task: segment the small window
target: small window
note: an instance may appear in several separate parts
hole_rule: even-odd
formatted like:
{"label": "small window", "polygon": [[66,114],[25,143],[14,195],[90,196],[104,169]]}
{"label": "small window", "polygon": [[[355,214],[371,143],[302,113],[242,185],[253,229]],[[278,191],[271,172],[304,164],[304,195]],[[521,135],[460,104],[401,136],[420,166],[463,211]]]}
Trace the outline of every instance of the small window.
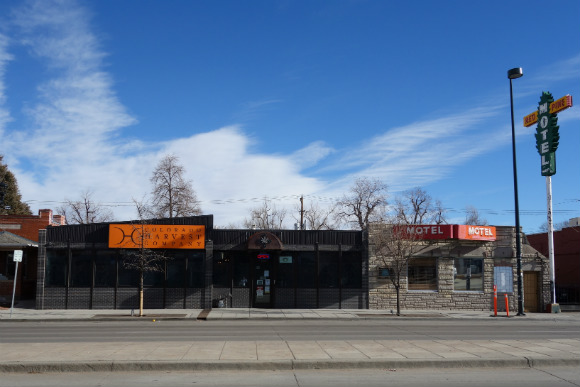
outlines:
{"label": "small window", "polygon": [[408,290],[424,290],[437,291],[437,258],[414,258],[409,260],[408,267]]}
{"label": "small window", "polygon": [[391,269],[386,267],[379,267],[378,272],[378,277],[382,279],[385,279],[390,277]]}
{"label": "small window", "polygon": [[453,272],[454,276],[454,290],[459,291],[483,291],[483,259],[477,258],[456,258],[454,262]]}

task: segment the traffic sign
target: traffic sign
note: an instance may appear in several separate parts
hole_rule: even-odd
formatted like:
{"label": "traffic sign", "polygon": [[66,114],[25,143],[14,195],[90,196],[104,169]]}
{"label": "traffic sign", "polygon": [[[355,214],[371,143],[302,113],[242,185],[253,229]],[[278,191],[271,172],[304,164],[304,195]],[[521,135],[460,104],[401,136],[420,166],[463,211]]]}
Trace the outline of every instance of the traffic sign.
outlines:
{"label": "traffic sign", "polygon": [[14,251],[13,260],[15,262],[22,262],[23,252],[22,250],[16,250]]}

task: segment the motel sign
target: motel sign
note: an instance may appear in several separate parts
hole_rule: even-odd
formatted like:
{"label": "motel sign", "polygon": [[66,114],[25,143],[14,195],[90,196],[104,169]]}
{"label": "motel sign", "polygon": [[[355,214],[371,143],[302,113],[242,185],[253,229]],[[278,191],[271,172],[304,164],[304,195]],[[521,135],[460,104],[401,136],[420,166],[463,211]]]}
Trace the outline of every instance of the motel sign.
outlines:
{"label": "motel sign", "polygon": [[537,122],[538,123],[535,136],[536,140],[536,147],[541,157],[541,176],[551,176],[556,174],[556,159],[555,155],[559,142],[559,127],[557,124],[557,113],[572,106],[572,97],[567,95],[555,101],[554,100],[551,93],[547,92],[543,92],[541,96],[537,111],[524,117],[524,126],[527,127],[531,126]]}

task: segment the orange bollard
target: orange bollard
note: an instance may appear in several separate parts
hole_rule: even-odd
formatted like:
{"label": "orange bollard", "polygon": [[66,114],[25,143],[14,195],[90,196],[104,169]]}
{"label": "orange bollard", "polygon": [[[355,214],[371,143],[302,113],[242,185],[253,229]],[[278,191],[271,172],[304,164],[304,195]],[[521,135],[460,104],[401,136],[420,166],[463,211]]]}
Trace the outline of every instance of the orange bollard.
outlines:
{"label": "orange bollard", "polygon": [[495,284],[493,288],[494,290],[494,317],[497,317],[497,287]]}
{"label": "orange bollard", "polygon": [[509,317],[509,303],[508,296],[509,295],[505,294],[505,301],[506,309],[507,317]]}

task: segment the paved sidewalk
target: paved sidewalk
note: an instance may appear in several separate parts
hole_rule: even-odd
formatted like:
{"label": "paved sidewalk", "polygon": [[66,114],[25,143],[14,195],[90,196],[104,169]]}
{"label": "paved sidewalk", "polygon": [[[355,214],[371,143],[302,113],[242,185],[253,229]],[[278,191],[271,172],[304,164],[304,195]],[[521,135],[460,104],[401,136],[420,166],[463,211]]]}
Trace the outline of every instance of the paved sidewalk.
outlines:
{"label": "paved sidewalk", "polygon": [[[257,341],[191,341],[169,342],[47,343],[0,344],[0,372],[50,372],[168,370],[280,370],[330,368],[383,368],[387,369],[429,367],[526,367],[559,365],[580,366],[580,338],[544,340],[339,340],[297,341],[283,340]],[[404,317],[393,316],[390,311],[362,310],[276,310],[242,309],[184,310],[146,310],[146,319],[197,319],[201,316],[208,320],[261,319],[391,319],[407,318],[444,319],[493,319],[491,312],[421,311],[403,311]],[[131,311],[123,310],[54,310],[38,311],[33,309],[15,308],[10,320],[10,308],[0,310],[0,331],[4,323],[32,320],[52,321],[129,319]],[[580,323],[580,313],[563,313],[559,314],[532,314],[510,317],[510,319],[553,320],[576,320]],[[497,318],[507,318],[502,312]]]}
{"label": "paved sidewalk", "polygon": [[[215,308],[210,310],[192,309],[146,309],[144,313],[146,317],[165,319],[193,319],[216,320],[257,319],[355,319],[382,318],[429,318],[478,319],[501,318],[508,318],[506,312],[498,312],[497,317],[493,317],[493,311],[425,310],[401,310],[401,316],[397,317],[393,310],[347,309],[268,309],[246,308]],[[0,322],[7,320],[39,320],[52,321],[57,320],[118,319],[123,320],[130,317],[137,317],[139,310],[118,309],[114,310],[80,309],[58,310],[35,310],[32,304],[27,304],[23,307],[15,306],[11,313],[10,307],[0,307]],[[548,313],[528,313],[524,316],[517,316],[517,312],[510,312],[509,318],[532,320],[576,320],[580,322],[580,313],[576,312],[552,314]]]}

